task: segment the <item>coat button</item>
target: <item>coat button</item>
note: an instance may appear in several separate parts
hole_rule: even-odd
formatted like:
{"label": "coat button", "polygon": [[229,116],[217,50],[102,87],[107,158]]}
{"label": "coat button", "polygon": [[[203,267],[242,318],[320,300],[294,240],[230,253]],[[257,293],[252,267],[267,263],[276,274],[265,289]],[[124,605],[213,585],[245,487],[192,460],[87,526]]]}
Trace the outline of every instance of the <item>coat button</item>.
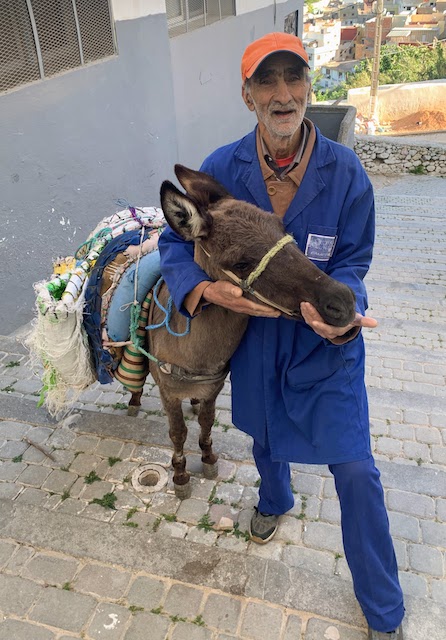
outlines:
{"label": "coat button", "polygon": [[277,193],[277,189],[273,185],[269,185],[267,188],[267,192],[268,194],[273,196],[274,195]]}

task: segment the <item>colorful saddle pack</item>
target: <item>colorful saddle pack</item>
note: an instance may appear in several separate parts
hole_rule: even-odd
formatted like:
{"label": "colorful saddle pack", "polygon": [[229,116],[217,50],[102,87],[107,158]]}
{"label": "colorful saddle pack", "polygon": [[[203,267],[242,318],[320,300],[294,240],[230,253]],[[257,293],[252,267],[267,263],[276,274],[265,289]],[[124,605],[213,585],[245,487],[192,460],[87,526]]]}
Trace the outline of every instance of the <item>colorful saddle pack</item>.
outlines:
{"label": "colorful saddle pack", "polygon": [[130,338],[132,318],[136,317],[133,338],[143,342],[151,298],[150,291],[160,276],[158,239],[166,224],[162,210],[154,207],[135,208],[129,205],[126,209],[101,220],[86,242],[77,249],[75,256],[56,260],[51,279],[35,284],[37,318],[27,342],[31,355],[41,361],[44,367],[43,386],[40,403],[45,405],[51,414],[56,415],[67,409],[77,398],[82,390],[96,380],[105,385],[117,379],[130,391],[142,390],[147,372],[147,363],[144,356]]}

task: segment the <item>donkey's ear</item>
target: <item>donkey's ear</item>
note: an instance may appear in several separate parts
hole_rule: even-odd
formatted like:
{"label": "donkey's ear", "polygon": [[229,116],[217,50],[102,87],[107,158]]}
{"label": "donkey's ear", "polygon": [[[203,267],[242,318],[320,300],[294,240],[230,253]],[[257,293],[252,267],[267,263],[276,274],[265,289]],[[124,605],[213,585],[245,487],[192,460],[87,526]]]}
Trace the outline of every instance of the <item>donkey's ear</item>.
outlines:
{"label": "donkey's ear", "polygon": [[167,221],[174,231],[180,235],[186,240],[191,240],[193,241],[207,237],[212,227],[212,217],[206,210],[200,207],[189,197],[180,192],[170,181],[164,181],[161,186],[160,195],[161,205]]}
{"label": "donkey's ear", "polygon": [[224,198],[232,197],[230,193],[216,180],[211,176],[203,172],[190,169],[180,164],[175,164],[175,173],[180,183],[191,197],[201,205],[206,206]]}

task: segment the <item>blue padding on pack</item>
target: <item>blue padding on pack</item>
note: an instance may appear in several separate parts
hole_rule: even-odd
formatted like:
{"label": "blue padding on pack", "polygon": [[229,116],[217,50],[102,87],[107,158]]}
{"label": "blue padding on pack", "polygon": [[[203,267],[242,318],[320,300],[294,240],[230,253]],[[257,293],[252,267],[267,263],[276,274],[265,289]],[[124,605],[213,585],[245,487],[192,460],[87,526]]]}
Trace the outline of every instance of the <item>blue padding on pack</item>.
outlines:
{"label": "blue padding on pack", "polygon": [[[110,340],[117,342],[129,340],[129,335],[131,306],[134,300],[135,294],[135,283],[136,263],[133,263],[124,273],[117,287],[110,304],[107,319],[107,333]],[[141,257],[138,267],[136,299],[141,305],[147,293],[155,284],[161,275],[160,270],[160,258],[159,251],[156,250]]]}
{"label": "blue padding on pack", "polygon": [[[101,253],[89,277],[85,292],[85,299],[83,324],[87,333],[99,383],[104,384],[113,382],[112,370],[116,366],[110,353],[102,347],[101,322],[101,307],[102,303],[101,290],[102,277],[104,268],[120,253],[124,251],[131,244],[139,244],[141,236],[141,231],[137,229],[123,233],[109,242]],[[144,240],[149,236],[150,229],[144,232]]]}

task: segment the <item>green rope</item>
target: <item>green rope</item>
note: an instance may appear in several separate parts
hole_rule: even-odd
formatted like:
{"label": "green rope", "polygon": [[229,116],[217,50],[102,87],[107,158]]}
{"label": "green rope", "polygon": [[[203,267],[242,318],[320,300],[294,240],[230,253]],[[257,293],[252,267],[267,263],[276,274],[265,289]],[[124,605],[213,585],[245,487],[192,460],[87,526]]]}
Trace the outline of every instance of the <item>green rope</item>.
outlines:
{"label": "green rope", "polygon": [[74,257],[79,260],[87,255],[96,241],[103,236],[113,232],[111,227],[107,227],[102,229],[95,234],[90,238],[81,244],[77,249]]}
{"label": "green rope", "polygon": [[151,354],[144,349],[142,345],[142,338],[136,333],[139,328],[139,321],[141,310],[141,303],[134,303],[130,310],[130,339],[136,349],[145,356],[155,363],[159,364],[159,360]]}
{"label": "green rope", "polygon": [[293,235],[287,234],[272,247],[265,255],[261,260],[256,268],[249,275],[245,282],[249,288],[255,280],[261,275],[266,268],[271,259],[287,244],[294,241]]}

